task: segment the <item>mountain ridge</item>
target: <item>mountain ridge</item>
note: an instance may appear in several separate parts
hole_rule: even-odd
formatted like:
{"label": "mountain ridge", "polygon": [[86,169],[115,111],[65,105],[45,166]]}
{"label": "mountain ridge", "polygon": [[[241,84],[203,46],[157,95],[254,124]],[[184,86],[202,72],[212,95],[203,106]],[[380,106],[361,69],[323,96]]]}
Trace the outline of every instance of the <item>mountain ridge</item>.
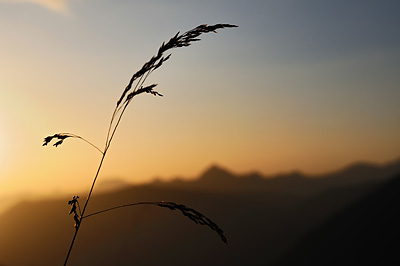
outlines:
{"label": "mountain ridge", "polygon": [[[337,213],[317,227],[299,241],[278,264],[279,266],[302,265],[390,265],[400,265],[400,259],[397,254],[400,245],[397,240],[400,235],[400,231],[398,227],[400,220],[398,214],[400,211],[400,207],[398,203],[400,199],[400,173],[397,176],[385,183],[376,190],[350,205]],[[325,258],[330,258],[328,262]]]}
{"label": "mountain ridge", "polygon": [[395,175],[400,172],[400,159],[383,165],[364,162],[355,163],[342,168],[342,169],[323,174],[315,175],[308,175],[298,171],[267,176],[254,171],[246,174],[236,174],[224,167],[213,164],[200,174],[196,179],[190,180],[185,180],[178,178],[168,181],[158,181],[149,183],[148,185],[191,189],[204,190],[211,192],[218,192],[222,191],[229,192],[245,191],[262,192],[269,192],[274,189],[282,189],[294,193],[297,186],[307,186],[311,190],[306,193],[313,191],[317,192],[328,187],[343,187],[360,184],[368,182],[381,182]]}
{"label": "mountain ridge", "polygon": [[[111,211],[89,219],[84,224],[71,258],[71,264],[76,266],[101,265],[111,265],[120,266],[134,264],[138,266],[153,265],[190,265],[194,266],[207,265],[272,265],[283,256],[301,239],[319,225],[347,206],[378,189],[391,178],[389,174],[400,170],[400,162],[378,166],[359,166],[331,175],[327,178],[307,178],[298,172],[280,175],[279,178],[267,179],[256,173],[238,175],[216,166],[206,169],[196,180],[176,182],[155,182],[142,185],[123,186],[114,191],[94,193],[87,210],[88,214],[104,209],[124,204],[142,201],[171,201],[193,208],[207,216],[225,231],[229,243],[226,247],[214,232],[203,227],[196,225],[178,212],[152,206],[139,206]],[[54,199],[22,202],[0,216],[0,262],[7,266],[54,265],[61,265],[74,232],[73,219],[68,213],[70,206],[66,205],[70,197],[61,197]],[[367,178],[358,177],[347,179],[348,173],[365,175],[365,169],[371,169]],[[333,182],[334,176],[341,176],[338,182]]]}

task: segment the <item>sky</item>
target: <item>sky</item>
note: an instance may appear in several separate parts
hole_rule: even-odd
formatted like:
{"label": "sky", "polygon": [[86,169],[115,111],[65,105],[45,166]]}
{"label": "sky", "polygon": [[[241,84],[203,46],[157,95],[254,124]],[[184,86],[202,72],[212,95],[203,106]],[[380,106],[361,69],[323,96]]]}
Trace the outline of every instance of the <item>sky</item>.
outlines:
{"label": "sky", "polygon": [[203,35],[201,41],[189,47],[173,50],[171,59],[149,77],[148,84],[158,83],[157,89],[164,97],[141,95],[134,99],[126,112],[107,156],[99,180],[116,178],[138,183],[158,178],[167,180],[179,176],[193,178],[210,165],[217,164],[239,173],[254,171],[269,174],[298,170],[311,174],[329,172],[358,161],[385,163],[400,158],[400,37],[398,33],[400,1],[358,0],[353,1],[287,0],[222,0],[218,1],[170,0],[127,1],[123,0],[0,0],[0,199],[18,195],[79,191],[90,186],[101,156],[99,152],[78,139],[68,139],[59,147],[42,147],[43,138],[56,133],[67,132],[78,134],[103,148],[110,118],[116,102],[131,77],[157,50],[160,45],[178,32],[184,32],[201,24],[230,23],[240,27]]}

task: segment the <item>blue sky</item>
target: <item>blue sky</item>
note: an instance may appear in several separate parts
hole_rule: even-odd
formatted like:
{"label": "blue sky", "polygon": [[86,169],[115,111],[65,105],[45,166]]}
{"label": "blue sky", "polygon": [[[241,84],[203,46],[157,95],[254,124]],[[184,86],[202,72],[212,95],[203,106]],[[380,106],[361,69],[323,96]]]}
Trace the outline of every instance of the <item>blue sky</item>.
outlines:
{"label": "blue sky", "polygon": [[57,149],[43,149],[40,145],[43,137],[59,132],[70,132],[82,135],[95,143],[103,143],[106,127],[117,99],[133,73],[156,52],[160,44],[179,31],[183,32],[201,24],[227,23],[236,24],[239,28],[222,30],[217,34],[209,34],[191,47],[173,51],[172,59],[152,76],[148,83],[157,83],[164,98],[138,97],[124,119],[104,169],[104,178],[120,177],[139,182],[158,176],[168,178],[178,175],[193,177],[209,165],[216,163],[238,172],[257,170],[267,174],[298,169],[310,173],[330,171],[359,160],[382,163],[398,158],[400,147],[400,37],[398,33],[400,1],[311,1],[302,0],[258,1],[254,0],[180,1],[41,0],[0,0],[0,33],[2,37],[0,48],[0,139],[0,183],[4,193],[31,190],[33,182],[40,182],[42,190],[83,187],[88,183],[98,160],[97,155],[81,144],[73,141]]}

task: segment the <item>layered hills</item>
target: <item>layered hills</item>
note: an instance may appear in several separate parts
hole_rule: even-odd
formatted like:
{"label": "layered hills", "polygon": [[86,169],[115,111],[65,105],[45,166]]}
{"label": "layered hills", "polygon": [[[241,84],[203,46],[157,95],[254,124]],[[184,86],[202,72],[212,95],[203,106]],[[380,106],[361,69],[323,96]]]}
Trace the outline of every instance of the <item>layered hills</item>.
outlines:
{"label": "layered hills", "polygon": [[334,214],[331,218],[323,222],[304,237],[280,260],[279,266],[302,265],[314,266],[321,265],[331,266],[338,265],[400,265],[400,257],[398,256],[400,231],[399,227],[400,219],[400,173],[397,176],[382,186],[366,196]]}
{"label": "layered hills", "polygon": [[[139,186],[119,185],[117,190],[95,193],[89,206],[88,213],[94,212],[118,205],[142,201],[172,201],[196,209],[210,218],[225,231],[229,244],[225,245],[215,232],[206,227],[200,227],[185,217],[179,212],[153,206],[136,206],[113,211],[87,218],[82,226],[70,260],[70,265],[238,265],[273,265],[281,263],[287,254],[299,254],[294,251],[304,241],[308,241],[315,232],[342,212],[385,187],[388,182],[392,182],[400,170],[400,161],[381,166],[370,164],[357,164],[330,174],[310,177],[298,172],[269,177],[256,173],[238,175],[217,166],[212,166],[194,180],[186,181],[178,179],[168,182],[155,182]],[[64,198],[22,202],[0,216],[0,265],[8,266],[43,265],[62,265],[74,231],[72,216],[68,216],[69,207],[66,203],[70,198]],[[291,260],[288,265],[299,265]]]}

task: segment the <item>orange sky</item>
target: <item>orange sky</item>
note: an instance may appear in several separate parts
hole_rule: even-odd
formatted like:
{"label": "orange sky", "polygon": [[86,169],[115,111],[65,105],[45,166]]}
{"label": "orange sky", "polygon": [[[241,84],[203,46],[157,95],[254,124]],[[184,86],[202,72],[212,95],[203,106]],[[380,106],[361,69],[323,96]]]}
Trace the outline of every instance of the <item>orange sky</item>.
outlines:
{"label": "orange sky", "polygon": [[99,146],[103,145],[109,120],[117,99],[133,73],[156,52],[160,44],[179,31],[184,31],[204,23],[236,23],[240,28],[221,30],[203,37],[201,41],[188,48],[173,51],[171,59],[150,78],[148,84],[157,83],[163,98],[140,94],[130,105],[108,154],[101,175],[101,179],[122,178],[134,182],[144,182],[155,177],[170,178],[177,176],[194,177],[205,168],[216,163],[238,172],[257,170],[267,174],[290,171],[297,169],[309,173],[330,171],[356,161],[386,162],[400,157],[400,99],[399,82],[400,42],[395,24],[399,20],[394,7],[368,4],[351,9],[343,1],[322,5],[311,5],[309,1],[234,1],[228,5],[222,3],[206,5],[192,1],[187,3],[151,1],[141,4],[125,1],[34,1],[0,0],[0,31],[2,38],[0,56],[0,195],[73,191],[89,186],[100,158],[99,152],[79,140],[69,139],[58,148],[40,146],[44,137],[59,132],[70,132],[83,136]]}

